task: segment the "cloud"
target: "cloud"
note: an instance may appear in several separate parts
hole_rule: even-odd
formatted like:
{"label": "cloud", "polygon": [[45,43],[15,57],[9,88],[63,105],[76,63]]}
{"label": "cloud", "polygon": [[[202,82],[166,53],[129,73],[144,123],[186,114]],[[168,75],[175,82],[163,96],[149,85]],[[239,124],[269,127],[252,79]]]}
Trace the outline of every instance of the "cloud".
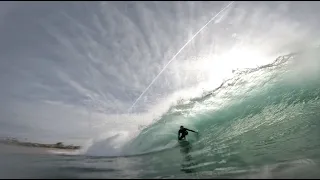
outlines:
{"label": "cloud", "polygon": [[[52,2],[48,3],[34,2],[1,2],[0,11],[0,100],[0,122],[6,124],[7,132],[26,133],[35,137],[44,134],[48,137],[80,137],[80,134],[87,138],[114,127],[128,129],[151,121],[155,112],[166,109],[175,100],[165,100],[171,95],[202,83],[198,81],[198,72],[194,72],[188,65],[195,61],[199,62],[198,56],[216,57],[238,46],[256,47],[266,54],[276,54],[287,50],[298,49],[304,44],[318,43],[318,33],[319,21],[317,21],[319,3],[257,2],[237,2],[219,22],[211,24],[193,40],[164,72],[137,104],[135,111],[144,115],[127,115],[127,110],[140,95],[166,64],[199,28],[200,28],[228,2],[85,2]],[[209,67],[203,62],[208,67],[198,70],[206,73],[217,72],[222,68],[218,66]],[[219,62],[218,58],[208,60]],[[146,120],[135,120],[131,124],[133,118]]]}

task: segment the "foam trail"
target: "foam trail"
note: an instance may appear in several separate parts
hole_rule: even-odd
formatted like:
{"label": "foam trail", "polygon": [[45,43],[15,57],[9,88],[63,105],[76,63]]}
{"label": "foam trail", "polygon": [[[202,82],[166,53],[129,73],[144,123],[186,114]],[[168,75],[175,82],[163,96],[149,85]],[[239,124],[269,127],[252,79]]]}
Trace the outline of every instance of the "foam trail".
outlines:
{"label": "foam trail", "polygon": [[148,86],[141,94],[136,100],[133,104],[128,110],[129,113],[135,105],[148,90],[153,84],[162,73],[167,67],[176,57],[178,55],[179,55],[182,50],[198,35],[209,23],[215,19],[218,15],[224,11],[235,2],[233,1],[230,3],[221,10],[214,16],[201,28],[186,42],[180,49],[171,59],[158,74],[152,81]]}

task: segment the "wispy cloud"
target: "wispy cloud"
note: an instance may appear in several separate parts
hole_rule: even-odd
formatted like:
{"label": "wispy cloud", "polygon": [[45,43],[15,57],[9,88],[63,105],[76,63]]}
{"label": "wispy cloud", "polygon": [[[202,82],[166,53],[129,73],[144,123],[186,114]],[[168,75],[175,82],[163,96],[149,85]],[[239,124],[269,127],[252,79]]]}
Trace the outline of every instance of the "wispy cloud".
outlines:
{"label": "wispy cloud", "polygon": [[[205,64],[207,62],[219,62],[219,58],[200,60],[196,57],[216,57],[238,47],[253,47],[260,50],[265,54],[275,54],[300,48],[306,45],[319,42],[318,20],[320,3],[284,2],[236,2],[233,7],[220,17],[218,21],[210,25],[193,40],[177,58],[152,85],[137,104],[135,114],[127,115],[127,110],[169,61],[197,30],[229,2],[50,2],[46,3],[36,2],[1,2],[0,11],[0,108],[1,132],[22,133],[35,137],[48,133],[47,137],[87,137],[92,137],[116,127],[120,130],[132,128],[151,121],[155,112],[165,111],[172,101],[166,98],[184,89],[199,85],[198,77],[200,73],[206,75],[223,69],[214,63]],[[191,64],[200,64],[208,66],[197,71]],[[236,60],[239,64],[244,60],[240,58]]]}

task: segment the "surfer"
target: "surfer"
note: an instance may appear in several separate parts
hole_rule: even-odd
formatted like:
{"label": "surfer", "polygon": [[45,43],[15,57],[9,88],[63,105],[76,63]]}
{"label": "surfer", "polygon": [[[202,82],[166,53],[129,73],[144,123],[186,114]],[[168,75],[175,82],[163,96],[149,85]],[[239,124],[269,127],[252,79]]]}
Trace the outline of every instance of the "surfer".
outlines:
{"label": "surfer", "polygon": [[185,141],[186,135],[188,135],[188,131],[195,132],[193,133],[198,133],[196,131],[185,128],[182,126],[180,126],[180,128],[178,132],[178,139],[180,140],[184,139]]}

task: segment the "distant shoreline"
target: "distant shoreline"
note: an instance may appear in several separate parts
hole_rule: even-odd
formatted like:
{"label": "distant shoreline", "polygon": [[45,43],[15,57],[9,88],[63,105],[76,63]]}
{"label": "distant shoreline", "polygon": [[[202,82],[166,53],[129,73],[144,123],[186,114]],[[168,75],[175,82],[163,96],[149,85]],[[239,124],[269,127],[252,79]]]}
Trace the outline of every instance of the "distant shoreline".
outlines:
{"label": "distant shoreline", "polygon": [[20,141],[14,138],[5,138],[7,139],[2,139],[1,138],[0,143],[12,145],[17,145],[27,147],[35,147],[42,148],[55,149],[72,150],[77,150],[81,148],[81,146],[67,145],[65,145],[61,142],[60,142],[53,144],[46,144],[40,143],[26,142]]}

